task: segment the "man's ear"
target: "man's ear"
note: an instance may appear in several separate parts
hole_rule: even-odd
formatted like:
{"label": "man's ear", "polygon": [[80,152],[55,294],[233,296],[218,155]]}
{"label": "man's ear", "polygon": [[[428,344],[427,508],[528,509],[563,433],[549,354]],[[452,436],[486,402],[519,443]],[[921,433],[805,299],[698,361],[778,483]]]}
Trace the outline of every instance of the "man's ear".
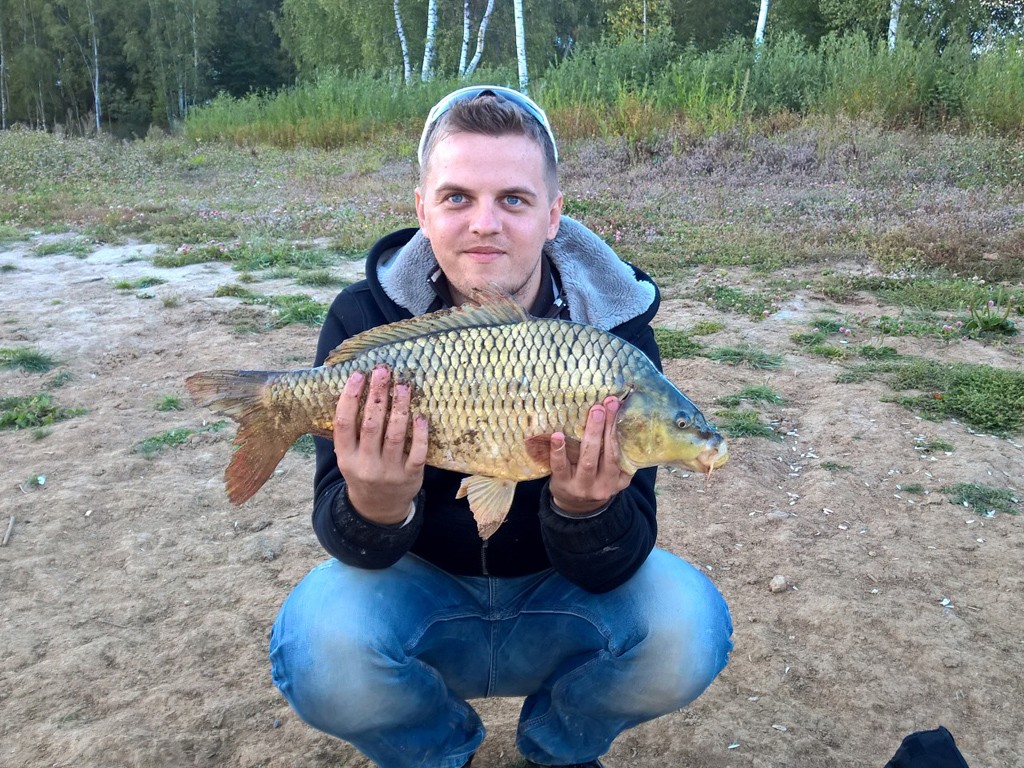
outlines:
{"label": "man's ear", "polygon": [[421,188],[417,186],[414,191],[414,195],[416,211],[419,224],[422,234],[429,239],[429,234],[427,230],[423,198]]}
{"label": "man's ear", "polygon": [[547,240],[552,240],[557,234],[559,230],[563,204],[563,195],[560,191],[550,206],[549,213],[549,227],[547,235]]}

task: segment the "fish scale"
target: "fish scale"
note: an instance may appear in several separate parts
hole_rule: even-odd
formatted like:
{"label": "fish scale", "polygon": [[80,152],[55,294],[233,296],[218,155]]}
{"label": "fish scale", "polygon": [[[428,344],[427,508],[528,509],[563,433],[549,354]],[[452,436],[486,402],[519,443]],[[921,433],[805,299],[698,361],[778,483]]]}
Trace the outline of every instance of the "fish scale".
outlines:
{"label": "fish scale", "polygon": [[388,366],[395,381],[410,384],[412,411],[429,417],[427,464],[470,475],[461,486],[485,539],[504,519],[517,482],[549,475],[550,436],[563,431],[569,451],[577,450],[590,408],[612,394],[622,401],[616,425],[621,467],[628,471],[661,463],[676,463],[709,472],[726,461],[725,442],[693,404],[663,376],[641,350],[614,335],[591,326],[561,320],[531,318],[508,297],[487,296],[481,306],[447,310],[380,327],[352,337],[331,354],[321,367],[299,371],[213,371],[193,375],[185,383],[197,401],[239,421],[235,451],[225,475],[230,500],[240,504],[260,489],[295,438],[306,432],[331,438],[336,403],[348,377],[356,370],[368,375],[378,365]]}

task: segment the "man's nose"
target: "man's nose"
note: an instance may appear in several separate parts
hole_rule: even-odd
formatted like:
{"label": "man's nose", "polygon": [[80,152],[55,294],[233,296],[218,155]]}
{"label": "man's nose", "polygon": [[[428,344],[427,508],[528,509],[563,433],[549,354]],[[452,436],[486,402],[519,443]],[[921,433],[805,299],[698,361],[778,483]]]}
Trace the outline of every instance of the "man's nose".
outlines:
{"label": "man's nose", "polygon": [[480,233],[495,233],[501,231],[501,222],[498,209],[494,203],[481,201],[474,209],[471,224],[472,231]]}

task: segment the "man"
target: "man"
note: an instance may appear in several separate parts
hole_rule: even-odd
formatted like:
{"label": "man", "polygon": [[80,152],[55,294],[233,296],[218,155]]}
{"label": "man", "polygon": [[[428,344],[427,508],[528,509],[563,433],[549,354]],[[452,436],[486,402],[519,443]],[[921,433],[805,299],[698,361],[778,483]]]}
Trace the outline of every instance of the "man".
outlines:
{"label": "man", "polygon": [[[718,590],[696,568],[655,547],[655,468],[627,474],[609,444],[619,403],[614,396],[591,407],[577,462],[568,459],[562,434],[551,438],[551,478],[519,483],[508,518],[491,538],[482,542],[465,500],[455,498],[462,475],[425,466],[428,418],[411,414],[409,388],[380,367],[367,378],[353,373],[338,401],[333,442],[318,438],[313,525],[331,559],[314,568],[285,601],[271,636],[274,681],[304,722],[351,743],[380,766],[456,768],[469,764],[485,733],[468,699],[490,696],[525,696],[516,744],[532,766],[600,766],[598,759],[622,730],[678,709],[695,699],[724,667],[732,644],[729,612]],[[595,234],[561,214],[555,142],[544,112],[524,95],[497,86],[456,90],[431,110],[419,145],[420,183],[414,194],[420,229],[395,232],[376,243],[368,257],[365,279],[339,294],[321,331],[316,364],[345,339],[362,330],[464,302],[477,289],[501,288],[535,316],[570,318],[611,330],[660,361],[650,324],[659,304],[658,291],[648,276],[619,260]],[[357,406],[365,389],[368,403],[360,420]]]}

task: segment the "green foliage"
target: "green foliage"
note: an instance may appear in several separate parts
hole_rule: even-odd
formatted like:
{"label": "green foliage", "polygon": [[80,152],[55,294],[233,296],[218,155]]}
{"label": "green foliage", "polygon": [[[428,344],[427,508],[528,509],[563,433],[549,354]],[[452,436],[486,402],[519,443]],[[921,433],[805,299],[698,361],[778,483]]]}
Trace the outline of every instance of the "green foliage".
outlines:
{"label": "green foliage", "polygon": [[729,438],[748,437],[758,437],[781,441],[781,436],[769,425],[762,422],[759,414],[752,410],[723,409],[715,412],[715,425]]}
{"label": "green foliage", "polygon": [[998,512],[1009,514],[1016,514],[1020,512],[1020,497],[1016,491],[1006,488],[998,488],[979,483],[958,483],[947,486],[942,489],[949,497],[951,503],[972,508],[978,513],[991,516]]}
{"label": "green foliage", "polygon": [[711,335],[719,332],[725,329],[725,323],[715,320],[699,320],[689,331],[690,336],[698,336]]}
{"label": "green foliage", "polygon": [[25,371],[41,373],[49,371],[58,364],[56,360],[46,354],[30,348],[0,348],[0,368],[19,368]]}
{"label": "green foliage", "polygon": [[695,290],[696,297],[705,301],[717,310],[746,315],[756,320],[761,320],[770,315],[780,307],[781,298],[776,293],[766,290],[747,292],[734,286],[715,281],[700,280]]}
{"label": "green foliage", "polygon": [[219,432],[229,425],[226,420],[220,420],[196,429],[183,427],[169,430],[148,437],[136,444],[134,450],[147,458],[151,457],[166,447],[175,447],[185,444],[193,434]]}
{"label": "green foliage", "polygon": [[113,287],[118,290],[139,290],[167,283],[165,279],[149,276],[144,276],[131,281],[127,280],[114,281]]}
{"label": "green foliage", "polygon": [[315,454],[315,444],[312,435],[304,434],[295,441],[289,449],[293,451],[307,457]]}
{"label": "green foliage", "polygon": [[701,343],[691,338],[689,334],[676,330],[657,327],[654,330],[655,340],[658,345],[661,356],[666,359],[673,359],[693,357],[698,355],[703,347]]}
{"label": "green foliage", "polygon": [[57,405],[47,393],[28,396],[20,396],[0,398],[0,429],[19,429],[43,427],[84,414],[87,410],[80,408],[64,408]]}
{"label": "green foliage", "polygon": [[313,326],[320,326],[326,317],[328,306],[312,300],[309,296],[302,294],[268,296],[252,292],[239,285],[226,285],[219,288],[214,293],[214,297],[232,297],[241,299],[245,304],[270,306],[275,320],[268,327],[278,328],[294,323]]}
{"label": "green foliage", "polygon": [[985,365],[957,364],[948,365],[928,360],[901,359],[881,361],[854,367],[836,379],[841,382],[861,381],[881,375],[897,391],[916,390],[920,393],[902,397],[897,401],[928,419],[938,420],[953,418],[976,430],[999,435],[1006,435],[1024,430],[1024,373]]}
{"label": "green foliage", "polygon": [[756,403],[781,404],[783,400],[780,395],[768,387],[763,385],[758,385],[745,388],[736,394],[719,398],[715,402],[720,405],[731,408],[735,408],[745,401]]}
{"label": "green foliage", "polygon": [[745,364],[752,368],[759,369],[774,369],[781,368],[784,362],[783,357],[749,345],[717,347],[703,353],[705,357],[731,365],[738,365]]}
{"label": "green foliage", "polygon": [[947,441],[935,439],[929,439],[923,436],[915,438],[915,450],[929,455],[935,453],[951,453],[955,450],[955,446]]}
{"label": "green foliage", "polygon": [[180,397],[173,395],[165,395],[156,403],[156,410],[164,412],[169,411],[174,411],[183,410],[184,406]]}
{"label": "green foliage", "polygon": [[89,244],[83,240],[77,239],[70,240],[62,239],[45,243],[41,243],[35,246],[32,251],[33,255],[41,257],[62,254],[72,255],[78,257],[85,257],[91,250]]}

